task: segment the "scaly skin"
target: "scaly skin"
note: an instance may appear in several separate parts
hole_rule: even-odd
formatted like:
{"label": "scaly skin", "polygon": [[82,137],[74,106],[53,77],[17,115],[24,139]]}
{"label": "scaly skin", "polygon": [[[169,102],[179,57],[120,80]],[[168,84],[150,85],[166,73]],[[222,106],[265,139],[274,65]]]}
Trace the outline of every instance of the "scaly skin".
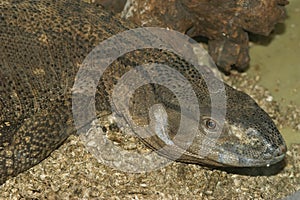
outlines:
{"label": "scaly skin", "polygon": [[[115,34],[134,27],[134,26],[112,16],[99,7],[92,6],[79,1],[55,0],[26,1],[1,1],[0,6],[1,13],[0,18],[0,92],[0,184],[4,183],[8,178],[14,176],[38,163],[45,158],[62,143],[71,134],[76,132],[73,121],[71,101],[72,94],[71,90],[80,65],[89,52],[100,42]],[[112,87],[121,75],[133,68],[135,64],[140,62],[145,63],[152,61],[167,64],[180,72],[190,81],[199,101],[201,110],[199,129],[192,143],[183,155],[177,160],[183,162],[221,166],[262,166],[275,163],[282,160],[286,151],[286,147],[282,137],[269,116],[247,95],[232,88],[225,84],[227,100],[226,105],[227,110],[224,127],[220,130],[221,134],[213,148],[206,144],[209,151],[205,158],[199,154],[199,147],[206,136],[211,137],[212,132],[219,127],[218,117],[211,120],[210,109],[210,97],[202,77],[196,74],[194,68],[174,54],[170,52],[146,49],[128,54],[114,62],[107,72],[105,78],[99,82],[96,98],[97,111],[110,111],[109,102]],[[173,113],[168,122],[171,139],[178,128],[180,114],[175,101],[168,99],[171,95],[167,93],[160,96],[164,88],[156,87],[155,92],[151,91],[151,87],[142,90],[141,94],[136,96],[136,100],[142,99],[141,104],[136,103],[134,115],[142,122],[148,121],[147,112],[142,110],[149,107],[156,102],[145,101],[145,95],[158,94],[165,104],[167,112]],[[157,149],[164,145],[157,136],[143,140],[150,148]],[[208,119],[216,123],[212,130],[207,129]],[[172,158],[172,152],[160,152],[166,156]],[[176,151],[176,147],[171,150]]]}

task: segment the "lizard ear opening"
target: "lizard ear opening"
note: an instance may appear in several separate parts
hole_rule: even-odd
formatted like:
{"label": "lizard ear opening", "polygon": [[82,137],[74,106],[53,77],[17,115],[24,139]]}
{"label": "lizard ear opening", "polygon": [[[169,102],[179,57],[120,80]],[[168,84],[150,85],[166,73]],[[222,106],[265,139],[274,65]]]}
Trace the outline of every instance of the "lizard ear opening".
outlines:
{"label": "lizard ear opening", "polygon": [[152,106],[149,111],[150,117],[150,125],[153,129],[155,133],[165,144],[170,145],[174,145],[173,141],[170,138],[168,134],[169,130],[168,125],[168,118],[167,113],[162,104],[156,104]]}

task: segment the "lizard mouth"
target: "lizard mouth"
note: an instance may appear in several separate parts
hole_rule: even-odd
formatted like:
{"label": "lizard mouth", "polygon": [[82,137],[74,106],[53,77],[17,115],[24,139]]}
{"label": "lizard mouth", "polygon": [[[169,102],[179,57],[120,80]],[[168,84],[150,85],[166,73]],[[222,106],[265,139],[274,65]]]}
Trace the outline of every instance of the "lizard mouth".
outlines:
{"label": "lizard mouth", "polygon": [[257,158],[252,158],[233,153],[224,153],[220,154],[217,160],[221,163],[225,165],[236,167],[268,167],[277,163],[283,160],[286,154],[287,148],[285,144],[279,146],[279,147],[275,149],[269,148],[264,152],[262,152],[261,157]]}
{"label": "lizard mouth", "polygon": [[252,165],[259,166],[264,166],[268,167],[279,162],[283,160],[286,154],[286,149],[287,149],[285,145],[283,145],[279,147],[274,151],[271,153],[273,154],[269,153],[263,154],[261,159],[257,159],[245,158],[240,159],[240,164],[244,165],[245,166],[254,166]]}

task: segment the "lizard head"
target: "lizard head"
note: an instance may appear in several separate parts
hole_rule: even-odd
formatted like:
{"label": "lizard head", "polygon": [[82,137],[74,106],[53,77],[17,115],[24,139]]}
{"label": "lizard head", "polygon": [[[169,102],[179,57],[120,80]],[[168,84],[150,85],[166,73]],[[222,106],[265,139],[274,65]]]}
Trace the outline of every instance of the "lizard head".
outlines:
{"label": "lizard head", "polygon": [[[215,166],[244,167],[259,167],[270,166],[284,159],[287,148],[285,143],[281,135],[270,116],[248,95],[225,84],[226,98],[225,105],[223,102],[217,103],[212,108],[210,95],[198,96],[199,111],[197,119],[187,112],[183,116],[178,114],[184,110],[179,111],[175,105],[171,110],[173,103],[168,99],[166,106],[169,115],[165,115],[163,109],[157,108],[151,111],[154,117],[150,117],[153,122],[151,126],[155,136],[144,139],[144,142],[159,153],[177,161]],[[199,89],[202,93],[207,94],[208,92],[203,92],[204,86]],[[134,110],[141,110],[145,107],[142,103],[140,108]],[[161,148],[167,146],[166,150]],[[183,124],[180,129],[179,124]],[[181,129],[181,134],[177,131]],[[146,108],[145,114],[148,112]],[[187,107],[191,106],[186,104]]]}
{"label": "lizard head", "polygon": [[[135,94],[131,109],[134,118],[138,120],[137,124],[144,126],[149,126],[150,129],[143,134],[138,131],[134,131],[143,141],[147,146],[155,150],[160,154],[165,156],[173,160],[190,163],[205,164],[215,166],[250,167],[258,167],[269,166],[283,160],[287,149],[284,140],[271,118],[250,96],[227,85],[208,73],[205,80],[191,72],[186,74],[191,75],[190,80],[194,80],[193,84],[194,98],[188,88],[181,89],[179,86],[186,86],[179,78],[176,83],[170,82],[169,84],[174,86],[178,92],[175,96],[171,90],[163,86],[155,85],[155,90],[151,93],[151,87],[140,87]],[[163,104],[162,108],[154,104]],[[140,98],[143,101],[135,101]],[[199,112],[193,112],[199,109]],[[150,114],[148,119],[148,110]],[[207,87],[209,82],[210,88]],[[152,104],[154,106],[149,109]]]}

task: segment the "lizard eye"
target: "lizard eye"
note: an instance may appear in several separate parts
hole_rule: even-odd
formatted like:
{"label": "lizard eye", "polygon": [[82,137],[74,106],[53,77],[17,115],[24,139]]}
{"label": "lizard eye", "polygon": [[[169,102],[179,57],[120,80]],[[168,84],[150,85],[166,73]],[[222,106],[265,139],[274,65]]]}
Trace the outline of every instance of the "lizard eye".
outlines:
{"label": "lizard eye", "polygon": [[210,119],[206,119],[205,121],[205,125],[207,129],[213,130],[216,129],[217,124],[214,120]]}
{"label": "lizard eye", "polygon": [[203,119],[203,125],[202,125],[204,129],[208,132],[213,133],[213,132],[217,132],[219,128],[218,125],[217,121],[214,120],[214,119],[206,117],[206,118]]}

